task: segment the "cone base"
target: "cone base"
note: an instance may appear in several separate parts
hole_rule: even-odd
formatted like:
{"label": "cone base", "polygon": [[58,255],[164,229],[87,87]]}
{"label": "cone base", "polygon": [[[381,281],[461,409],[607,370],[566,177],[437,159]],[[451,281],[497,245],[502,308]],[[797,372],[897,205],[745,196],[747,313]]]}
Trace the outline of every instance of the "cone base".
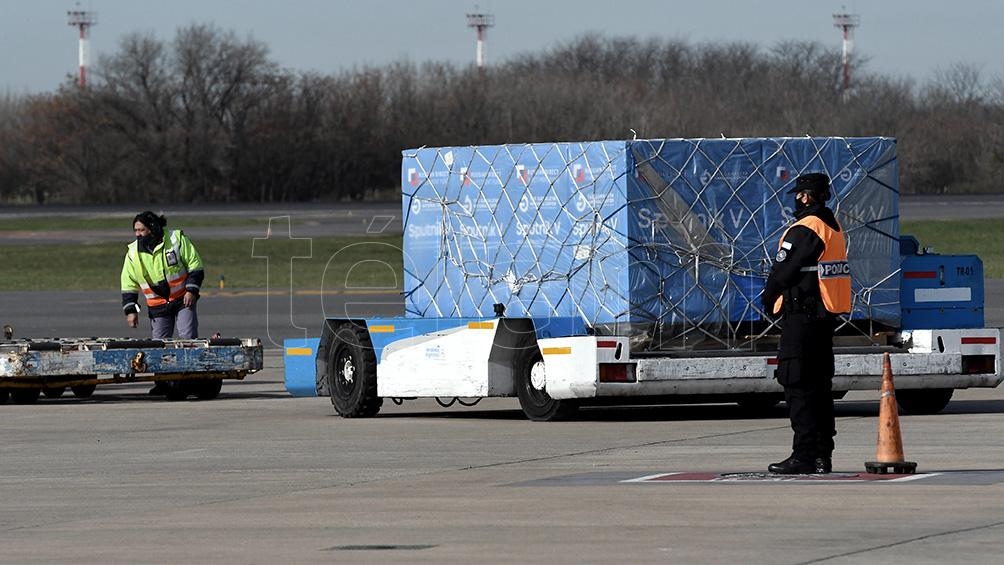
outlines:
{"label": "cone base", "polygon": [[916,472],[917,462],[900,461],[898,462],[865,462],[865,468],[867,473],[878,474],[896,473],[897,474],[913,474]]}

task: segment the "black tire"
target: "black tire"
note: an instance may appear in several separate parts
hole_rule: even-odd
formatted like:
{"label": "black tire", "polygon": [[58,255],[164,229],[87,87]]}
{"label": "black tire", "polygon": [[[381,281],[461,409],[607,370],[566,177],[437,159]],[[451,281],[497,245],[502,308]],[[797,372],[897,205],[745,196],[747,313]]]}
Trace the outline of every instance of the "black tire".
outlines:
{"label": "black tire", "polygon": [[544,377],[544,361],[539,349],[534,345],[524,349],[522,354],[517,354],[514,365],[514,383],[522,411],[531,421],[553,421],[567,418],[576,412],[577,407],[572,401],[554,399],[546,392],[546,381]]}
{"label": "black tire", "polygon": [[9,390],[11,401],[15,404],[32,404],[36,402],[41,394],[41,388],[15,388]]}
{"label": "black tire", "polygon": [[376,356],[367,330],[352,323],[344,323],[335,331],[329,351],[327,368],[328,388],[333,407],[340,416],[347,418],[374,416],[378,413],[384,400],[377,396]]}
{"label": "black tire", "polygon": [[186,400],[189,395],[192,394],[192,388],[188,383],[191,381],[183,380],[176,381],[162,381],[166,387],[164,395],[168,401],[177,402]]}
{"label": "black tire", "polygon": [[750,393],[743,396],[736,401],[739,406],[745,411],[750,413],[759,414],[767,413],[777,406],[780,402],[784,400],[783,394],[777,393]]}
{"label": "black tire", "polygon": [[55,387],[46,387],[42,389],[43,395],[47,398],[60,398],[65,393],[67,386],[57,386]]}
{"label": "black tire", "polygon": [[211,400],[216,398],[219,396],[223,383],[223,379],[203,379],[195,382],[195,396],[201,400]]}
{"label": "black tire", "polygon": [[896,391],[896,398],[901,412],[910,415],[927,415],[940,413],[948,405],[954,393],[954,389],[908,389]]}
{"label": "black tire", "polygon": [[83,385],[70,386],[70,388],[75,397],[80,398],[90,398],[96,390],[96,384],[87,384]]}

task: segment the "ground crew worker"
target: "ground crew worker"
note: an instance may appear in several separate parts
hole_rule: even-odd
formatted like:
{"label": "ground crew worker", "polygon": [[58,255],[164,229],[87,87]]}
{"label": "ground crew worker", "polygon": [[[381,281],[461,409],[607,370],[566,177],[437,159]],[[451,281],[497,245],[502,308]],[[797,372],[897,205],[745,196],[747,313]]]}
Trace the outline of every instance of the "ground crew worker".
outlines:
{"label": "ground crew worker", "polygon": [[201,257],[189,238],[179,229],[165,233],[166,219],[148,211],[135,216],[133,226],[136,239],[128,247],[121,273],[121,282],[123,309],[130,327],[137,327],[140,308],[138,300],[139,291],[143,293],[151,322],[153,339],[171,338],[176,330],[180,338],[196,338],[198,334],[198,323],[196,306],[204,273]]}
{"label": "ground crew worker", "polygon": [[786,460],[768,465],[769,472],[781,474],[830,473],[832,469],[835,429],[832,390],[834,370],[833,336],[836,325],[836,315],[849,312],[851,307],[851,287],[844,232],[826,203],[830,196],[830,178],[823,173],[807,173],[796,178],[794,187],[787,192],[795,195],[795,223],[783,234],[763,295],[764,311],[783,318],[776,377],[783,387],[793,433],[792,454]]}
{"label": "ground crew worker", "polygon": [[[143,293],[151,323],[152,338],[157,339],[167,339],[172,337],[176,330],[180,338],[198,338],[198,322],[196,306],[204,273],[201,257],[189,238],[180,230],[171,230],[165,234],[166,219],[148,210],[133,217],[133,226],[136,240],[129,244],[121,272],[121,285],[123,309],[129,327],[138,327],[139,293]],[[159,381],[150,394],[161,394],[166,391]]]}

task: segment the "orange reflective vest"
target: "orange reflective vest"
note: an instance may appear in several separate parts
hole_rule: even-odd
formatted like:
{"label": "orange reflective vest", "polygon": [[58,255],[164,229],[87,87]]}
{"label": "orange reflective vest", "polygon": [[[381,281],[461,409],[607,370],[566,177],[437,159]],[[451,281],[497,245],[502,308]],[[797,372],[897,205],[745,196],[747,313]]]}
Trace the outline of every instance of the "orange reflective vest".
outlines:
{"label": "orange reflective vest", "polygon": [[[834,314],[849,313],[851,309],[851,278],[846,249],[846,244],[843,231],[834,230],[817,216],[806,216],[789,227],[788,230],[796,226],[803,226],[812,230],[824,242],[824,249],[815,266],[802,267],[801,271],[808,272],[816,271],[818,277],[820,296],[827,311]],[[776,299],[773,310],[775,315],[781,313],[783,296]],[[779,251],[787,235],[787,229],[779,243]]]}

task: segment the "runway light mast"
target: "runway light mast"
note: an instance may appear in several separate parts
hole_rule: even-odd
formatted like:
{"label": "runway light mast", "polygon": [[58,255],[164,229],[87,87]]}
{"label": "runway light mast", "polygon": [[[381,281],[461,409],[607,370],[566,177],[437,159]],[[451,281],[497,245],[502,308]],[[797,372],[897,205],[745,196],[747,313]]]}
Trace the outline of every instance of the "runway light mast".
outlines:
{"label": "runway light mast", "polygon": [[850,57],[853,47],[853,29],[859,26],[860,18],[858,14],[843,13],[833,14],[833,26],[842,30],[842,63],[843,85],[843,96],[848,96],[851,82],[850,75]]}
{"label": "runway light mast", "polygon": [[77,27],[79,31],[79,88],[86,88],[86,71],[89,61],[89,31],[91,27],[97,24],[97,13],[93,11],[84,11],[79,9],[67,12],[69,26]]}
{"label": "runway light mast", "polygon": [[477,33],[476,56],[476,66],[481,70],[484,66],[484,46],[487,29],[494,26],[494,15],[482,13],[466,14],[468,27],[476,28]]}

